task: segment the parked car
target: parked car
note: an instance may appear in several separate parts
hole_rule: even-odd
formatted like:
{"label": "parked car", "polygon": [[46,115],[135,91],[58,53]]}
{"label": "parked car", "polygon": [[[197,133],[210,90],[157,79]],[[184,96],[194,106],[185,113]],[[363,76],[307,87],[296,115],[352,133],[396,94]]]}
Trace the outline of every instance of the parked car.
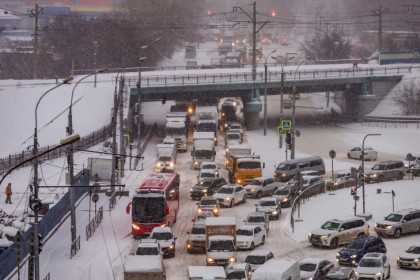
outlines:
{"label": "parked car", "polygon": [[271,196],[279,185],[278,180],[274,177],[258,177],[260,178],[256,178],[247,185],[245,187],[248,196],[258,198],[258,199],[265,195],[269,195]]}
{"label": "parked car", "polygon": [[272,198],[276,198],[278,204],[279,202],[281,206],[281,208],[290,207],[293,202],[293,201],[297,195],[297,188],[294,186],[281,186],[283,187],[278,187],[274,193],[273,192]]}
{"label": "parked car", "polygon": [[210,169],[214,170],[214,175],[215,173],[216,177],[219,177],[219,169],[216,163],[214,162],[202,162],[200,168],[200,170],[206,169]]}
{"label": "parked car", "polygon": [[190,235],[187,241],[187,253],[205,252],[206,250],[206,244],[205,246],[206,240],[206,234],[205,225],[195,224],[192,227],[190,232],[186,232]]}
{"label": "parked car", "polygon": [[379,279],[381,280],[390,278],[391,273],[391,269],[389,261],[386,255],[382,253],[366,253],[360,261],[357,268],[355,272],[358,279],[375,279],[375,280]]}
{"label": "parked car", "polygon": [[255,204],[257,213],[258,212],[264,212],[269,218],[270,219],[274,220],[274,219],[278,220],[280,218],[281,210],[280,204],[278,202],[276,198],[273,198],[269,197],[267,198],[261,198],[258,204]]}
{"label": "parked car", "polygon": [[197,213],[200,213],[206,211],[210,211],[212,212],[214,216],[218,216],[220,211],[218,201],[213,197],[204,196],[203,198],[202,196],[199,203],[197,203],[198,207],[197,209]]}
{"label": "parked car", "polygon": [[236,184],[228,184],[219,188],[219,190],[212,196],[217,199],[219,203],[219,205],[224,206],[231,207],[236,204],[241,203],[245,203],[247,198],[247,194],[245,189],[244,189],[242,185]]}
{"label": "parked car", "polygon": [[164,257],[175,257],[175,240],[177,239],[174,235],[171,228],[169,227],[155,227],[152,231],[150,235],[151,238],[158,240],[160,246]]}
{"label": "parked car", "polygon": [[291,93],[290,95],[289,93],[289,99],[293,100],[294,99],[298,100],[299,98],[300,100],[300,93],[294,93],[296,94]]}
{"label": "parked car", "polygon": [[268,232],[269,230],[269,219],[267,215],[263,212],[253,212],[249,214],[245,220],[244,219],[245,225],[255,225],[259,226],[263,228]]}
{"label": "parked car", "polygon": [[397,263],[398,267],[403,268],[407,268],[420,269],[420,261],[419,263],[420,257],[420,243],[416,245],[410,246],[405,252],[399,255],[397,259]]}
{"label": "parked car", "polygon": [[327,260],[318,258],[306,258],[306,259],[301,260],[299,265],[300,269],[300,276],[302,280],[323,280],[325,276],[330,270],[330,269],[334,267],[334,263],[331,262]]}
{"label": "parked car", "polygon": [[220,187],[227,184],[226,180],[223,178],[205,178],[197,182],[197,184],[190,189],[190,197],[193,199],[199,199],[203,196],[210,196],[214,194]]}
{"label": "parked car", "polygon": [[283,103],[283,108],[288,109],[292,108],[293,106],[293,100],[291,99],[286,99],[288,98],[284,99],[283,100],[282,105]]}
{"label": "parked car", "polygon": [[248,263],[231,263],[226,267],[225,271],[227,280],[228,279],[237,280],[248,280],[250,276],[252,273],[250,266]]}
{"label": "parked car", "polygon": [[384,218],[384,220],[377,222],[374,227],[375,232],[379,235],[386,236],[391,236],[395,238],[399,238],[403,234],[415,232],[420,232],[420,209],[406,208],[408,209],[402,209],[390,214]]}
{"label": "parked car", "polygon": [[198,177],[198,181],[199,181],[205,178],[217,178],[218,176],[215,172],[215,170],[213,169],[201,169],[199,174]]}
{"label": "parked car", "polygon": [[[372,160],[376,161],[377,159],[377,151],[370,147],[364,147],[364,159],[367,160]],[[347,154],[348,158],[357,159],[362,159],[362,147],[358,147],[355,147],[350,150],[349,150]]]}
{"label": "parked car", "polygon": [[251,270],[252,271],[254,271],[263,264],[269,260],[273,258],[273,253],[269,250],[253,250],[252,252],[248,254],[245,260],[245,262],[250,264]]}
{"label": "parked car", "polygon": [[386,254],[387,250],[385,244],[380,237],[372,236],[361,236],[356,238],[349,243],[342,249],[337,253],[336,258],[337,262],[341,265],[350,265],[357,266],[361,258],[367,253],[373,252],[384,253]]}
{"label": "parked car", "polygon": [[353,269],[348,267],[333,267],[327,274],[324,279],[325,280],[357,280],[356,274],[355,273]]}
{"label": "parked car", "polygon": [[243,226],[242,226],[236,230],[236,245],[237,249],[247,249],[254,250],[255,246],[264,244],[265,243],[265,239],[267,234],[265,229],[260,226],[254,225],[245,225]]}
{"label": "parked car", "polygon": [[365,173],[365,183],[376,182],[380,182],[392,180],[402,180],[405,175],[406,175],[407,171],[406,167],[402,161],[389,160],[387,161],[383,161],[378,163],[373,166],[371,170]]}
{"label": "parked car", "polygon": [[321,227],[310,232],[308,236],[309,241],[312,245],[317,246],[326,246],[334,249],[338,247],[339,245],[348,243],[356,237],[366,235],[370,235],[369,227],[365,220],[361,218],[351,218],[347,219],[332,219],[325,222]]}

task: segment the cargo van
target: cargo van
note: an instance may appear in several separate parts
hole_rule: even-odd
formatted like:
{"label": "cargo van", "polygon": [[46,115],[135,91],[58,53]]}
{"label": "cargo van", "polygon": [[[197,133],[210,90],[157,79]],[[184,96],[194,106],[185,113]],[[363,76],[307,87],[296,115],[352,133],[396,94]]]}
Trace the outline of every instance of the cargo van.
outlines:
{"label": "cargo van", "polygon": [[252,276],[251,280],[300,280],[300,270],[298,262],[296,260],[284,259],[271,259],[266,262],[255,270]]}
{"label": "cargo van", "polygon": [[317,156],[308,157],[289,160],[282,162],[277,166],[275,166],[275,170],[274,175],[278,180],[284,182],[288,181],[292,178],[299,172],[310,170],[318,171],[321,175],[325,174],[325,165],[322,158]]}

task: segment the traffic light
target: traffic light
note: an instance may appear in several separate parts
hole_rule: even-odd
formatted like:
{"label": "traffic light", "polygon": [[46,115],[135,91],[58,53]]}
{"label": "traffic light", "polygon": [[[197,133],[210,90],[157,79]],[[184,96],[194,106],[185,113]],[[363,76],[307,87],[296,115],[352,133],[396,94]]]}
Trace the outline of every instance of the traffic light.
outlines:
{"label": "traffic light", "polygon": [[357,188],[356,187],[352,187],[351,190],[351,195],[357,195]]}
{"label": "traffic light", "polygon": [[292,142],[291,138],[291,134],[290,132],[286,132],[286,137],[285,142],[286,140],[286,145],[287,149],[291,149],[291,140]]}
{"label": "traffic light", "polygon": [[271,12],[271,16],[274,17],[276,16],[276,11],[272,10]]}
{"label": "traffic light", "polygon": [[41,240],[42,239],[42,235],[40,234],[38,234],[38,245],[39,253],[43,252],[42,251],[42,248],[43,244]]}
{"label": "traffic light", "polygon": [[119,169],[119,164],[121,157],[119,156],[115,156],[115,169],[119,170],[117,169]]}

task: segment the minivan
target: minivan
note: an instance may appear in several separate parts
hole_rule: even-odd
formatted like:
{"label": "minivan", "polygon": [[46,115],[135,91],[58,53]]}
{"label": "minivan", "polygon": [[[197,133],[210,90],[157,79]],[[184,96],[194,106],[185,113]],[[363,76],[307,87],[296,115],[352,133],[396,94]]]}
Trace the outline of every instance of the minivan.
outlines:
{"label": "minivan", "polygon": [[325,174],[325,165],[322,158],[317,156],[312,157],[308,157],[296,159],[289,160],[282,162],[275,167],[274,177],[275,177],[280,181],[284,182],[288,181],[292,178],[299,172],[310,170],[314,170],[318,171],[321,175]]}

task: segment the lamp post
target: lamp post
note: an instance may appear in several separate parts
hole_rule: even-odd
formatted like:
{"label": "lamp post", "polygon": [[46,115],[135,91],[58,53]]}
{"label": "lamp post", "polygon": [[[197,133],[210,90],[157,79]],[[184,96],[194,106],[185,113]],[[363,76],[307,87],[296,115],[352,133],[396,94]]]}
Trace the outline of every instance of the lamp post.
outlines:
{"label": "lamp post", "polygon": [[[67,136],[73,134],[72,115],[72,108],[74,92],[79,83],[85,79],[91,76],[95,75],[95,78],[97,73],[101,73],[107,70],[107,68],[102,68],[97,70],[93,73],[85,76],[78,81],[73,88],[71,95],[71,99],[69,108],[68,119],[68,126],[66,129]],[[70,187],[69,189],[70,197],[71,219],[71,238],[72,244],[76,239],[76,228],[75,205],[75,189]],[[67,150],[68,152],[68,158],[69,178],[70,180],[69,185],[72,186],[74,185],[74,174],[73,145],[74,144],[70,143]]]}
{"label": "lamp post", "polygon": [[267,120],[267,67],[268,69],[267,62],[267,58],[272,54],[276,52],[278,50],[274,50],[269,53],[270,54],[264,55],[261,51],[257,50],[258,52],[262,54],[265,60],[264,66],[265,72],[265,79],[264,98],[264,136],[266,136]]}
{"label": "lamp post", "polygon": [[42,206],[41,202],[38,197],[38,148],[37,125],[37,112],[39,104],[42,99],[46,94],[59,87],[63,85],[68,83],[73,80],[73,77],[69,77],[65,79],[59,84],[45,92],[39,99],[36,105],[35,110],[35,127],[34,132],[33,157],[35,158],[34,163],[34,178],[33,182],[34,192],[33,196],[31,198],[30,204],[34,206],[32,210],[35,212],[34,219],[34,259],[35,269],[34,267],[35,275],[35,279],[39,280],[39,243],[38,212]]}
{"label": "lamp post", "polygon": [[299,63],[295,71],[293,83],[293,98],[292,119],[291,138],[291,157],[289,158],[294,159],[295,157],[295,108],[296,94],[295,81],[297,72],[301,64],[307,60],[311,58],[309,56],[307,57]]}
{"label": "lamp post", "polygon": [[363,207],[363,214],[365,214],[365,179],[364,162],[364,145],[365,139],[369,136],[379,136],[382,134],[367,134],[364,138],[362,144],[362,149],[361,153],[362,159],[362,189]]}

